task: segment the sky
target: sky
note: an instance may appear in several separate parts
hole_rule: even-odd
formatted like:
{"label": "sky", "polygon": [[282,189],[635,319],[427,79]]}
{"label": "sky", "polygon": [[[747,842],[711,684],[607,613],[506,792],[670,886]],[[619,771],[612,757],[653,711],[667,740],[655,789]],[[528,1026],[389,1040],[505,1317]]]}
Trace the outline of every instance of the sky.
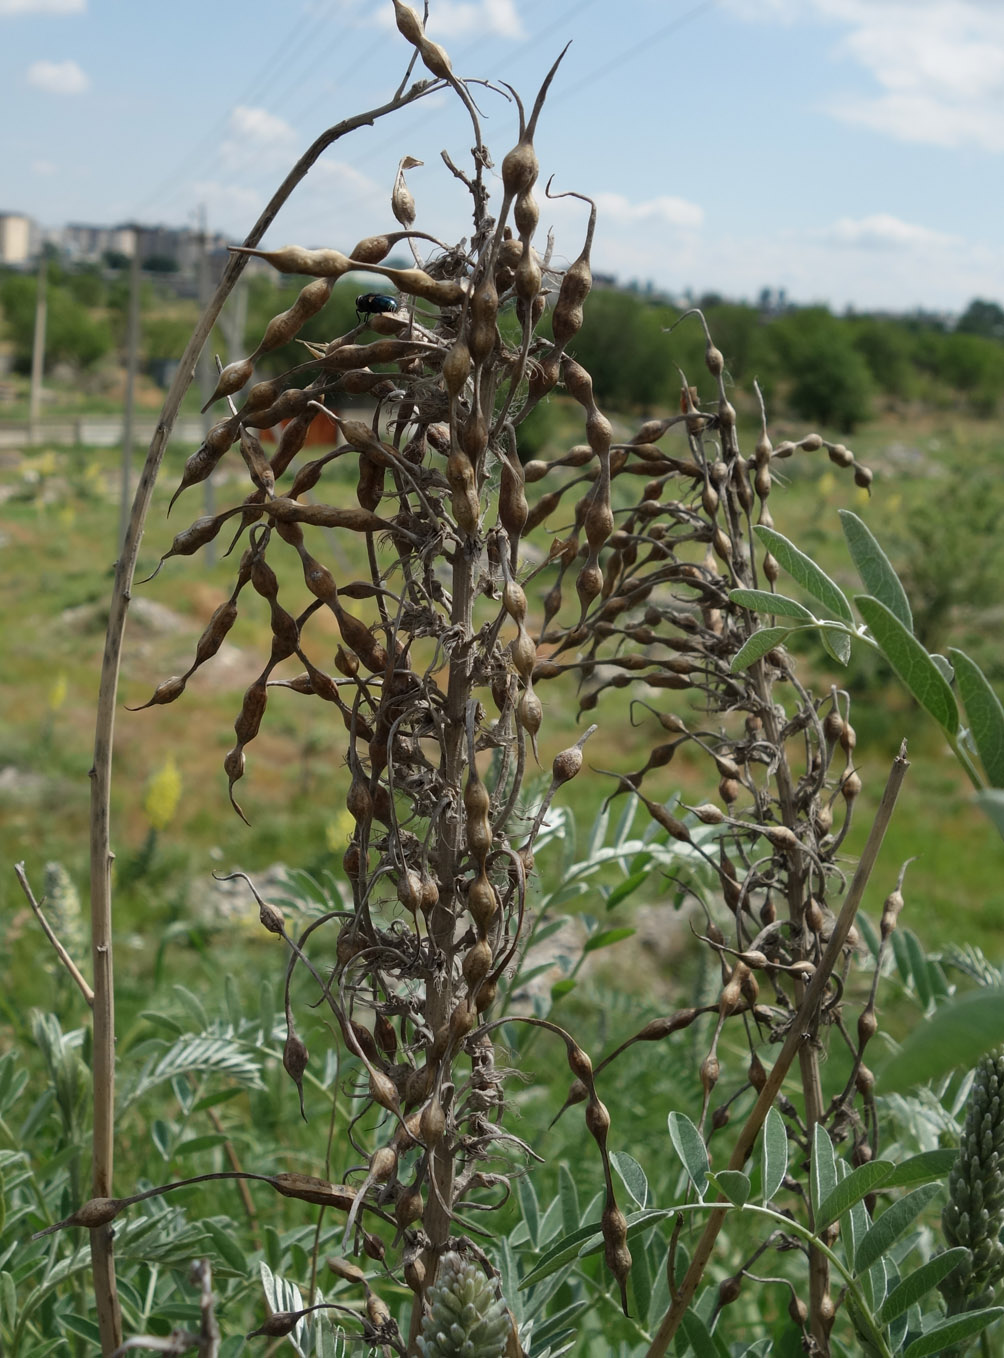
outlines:
{"label": "sky", "polygon": [[[472,86],[496,168],[517,138],[517,115],[500,82],[508,82],[530,107],[547,70],[570,38],[538,127],[540,231],[553,229],[555,262],[571,261],[581,249],[588,208],[576,198],[544,199],[543,186],[590,195],[599,207],[593,269],[674,295],[714,293],[754,302],[763,288],[784,289],[790,301],[861,310],[961,312],[974,296],[1004,303],[1004,0],[430,0],[429,36],[448,48],[456,75],[493,84]],[[403,79],[411,49],[395,28],[392,0],[0,0],[0,211],[27,213],[44,225],[143,223],[194,226],[204,208],[210,228],[241,240],[297,156],[328,126],[385,102]],[[283,210],[265,241],[350,249],[358,238],[395,228],[389,201],[398,161],[407,154],[424,163],[407,174],[421,229],[453,244],[470,229],[468,190],[443,167],[444,149],[461,169],[471,168],[472,124],[454,96],[441,92],[334,144]],[[501,193],[497,167],[489,181]]]}

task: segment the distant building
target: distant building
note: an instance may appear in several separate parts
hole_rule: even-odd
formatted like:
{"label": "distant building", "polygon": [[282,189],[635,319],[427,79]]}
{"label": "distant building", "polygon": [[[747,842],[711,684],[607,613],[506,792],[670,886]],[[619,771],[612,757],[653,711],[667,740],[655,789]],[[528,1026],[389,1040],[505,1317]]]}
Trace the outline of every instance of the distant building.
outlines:
{"label": "distant building", "polygon": [[[61,246],[71,258],[85,262],[99,262],[108,254],[124,255],[131,258],[138,249],[141,265],[187,276],[195,276],[202,247],[200,232],[187,228],[123,224],[112,227],[75,223],[65,225],[60,235]],[[219,234],[209,235],[207,246],[210,255],[226,251],[227,238]]]}
{"label": "distant building", "polygon": [[0,213],[0,262],[4,265],[23,265],[28,263],[37,251],[38,237],[38,228],[33,219],[22,214],[14,213]]}

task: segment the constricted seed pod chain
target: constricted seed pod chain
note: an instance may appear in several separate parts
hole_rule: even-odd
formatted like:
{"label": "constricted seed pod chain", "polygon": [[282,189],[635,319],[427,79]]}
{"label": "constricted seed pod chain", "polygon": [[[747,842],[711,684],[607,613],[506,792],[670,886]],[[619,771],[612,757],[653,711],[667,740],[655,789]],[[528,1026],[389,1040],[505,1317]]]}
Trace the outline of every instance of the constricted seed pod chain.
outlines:
{"label": "constricted seed pod chain", "polygon": [[[405,1280],[416,1307],[415,1345],[439,1354],[448,1309],[447,1262],[482,1309],[473,1326],[488,1344],[516,1342],[510,1320],[469,1274],[480,1267],[466,1213],[491,1209],[523,1169],[492,1026],[505,1017],[534,903],[534,847],[553,799],[586,773],[582,745],[553,714],[576,703],[614,733],[636,721],[647,750],[610,785],[651,820],[661,855],[676,849],[713,904],[720,1000],[705,1011],[754,1044],[756,1022],[783,1028],[821,954],[839,883],[838,836],[861,787],[846,716],[838,733],[824,706],[803,710],[782,645],[761,655],[755,683],[732,669],[756,622],[730,595],[771,574],[749,542],[749,516],[778,495],[765,428],[748,465],[739,453],[740,423],[724,386],[725,360],[708,336],[703,374],[710,402],[684,377],[680,412],[616,435],[587,369],[572,356],[590,296],[595,202],[581,249],[540,244],[536,132],[557,62],[501,161],[496,202],[476,102],[414,9],[395,0],[396,42],[474,122],[476,148],[466,183],[473,212],[449,247],[414,229],[420,214],[403,176],[418,163],[402,156],[389,196],[396,231],[376,220],[324,249],[248,250],[276,270],[310,278],[291,306],[270,319],[252,353],[222,370],[214,400],[248,390],[185,465],[178,491],[204,481],[236,444],[221,495],[243,478],[232,505],[181,530],[163,555],[162,583],[230,523],[235,537],[236,584],[213,600],[189,670],[157,686],[147,708],[174,702],[189,682],[256,614],[268,647],[249,672],[222,768],[229,797],[254,828],[266,819],[267,759],[289,758],[284,741],[265,737],[277,706],[309,700],[319,730],[336,732],[319,794],[345,809],[329,908],[300,934],[288,923],[266,941],[281,954],[289,998],[282,1060],[294,1112],[310,1112],[328,1041],[338,1046],[352,1108],[352,1134],[364,1152],[330,1170],[343,1184],[304,1175],[280,1180],[289,1195],[339,1212],[363,1263],[340,1282],[365,1289],[355,1316],[392,1349],[405,1345],[366,1257]],[[603,1254],[623,1299],[632,1259],[610,1169],[620,1123],[617,1100],[599,1093],[586,1049],[552,1023],[539,1042],[563,1040],[604,1182]],[[304,364],[277,377],[275,350],[330,315],[334,290],[359,303],[358,325],[304,347]],[[521,461],[524,420],[546,398],[579,421],[570,443]],[[677,749],[706,761],[713,780],[691,813],[670,799]],[[725,1041],[698,1055],[706,1093],[728,1086]],[[821,450],[865,479],[852,453],[809,436],[785,455]],[[801,739],[805,762],[785,784],[777,770]],[[320,413],[327,443],[303,456],[308,428]],[[534,756],[551,772],[546,792],[530,796]],[[696,1011],[659,1028],[663,1037],[696,1023]],[[546,298],[554,297],[550,335],[538,333]],[[270,458],[264,429],[286,422]],[[408,243],[415,265],[402,268],[394,252]],[[765,1007],[768,978],[785,1000]],[[317,1003],[329,1028],[306,1026]],[[575,257],[562,275],[549,261]]]}

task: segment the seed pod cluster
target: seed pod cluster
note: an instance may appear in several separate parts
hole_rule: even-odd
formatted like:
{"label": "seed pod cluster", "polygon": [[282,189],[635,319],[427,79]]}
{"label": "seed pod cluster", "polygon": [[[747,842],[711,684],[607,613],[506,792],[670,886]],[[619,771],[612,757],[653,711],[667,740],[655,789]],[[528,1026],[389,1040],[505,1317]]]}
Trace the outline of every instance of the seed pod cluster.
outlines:
{"label": "seed pod cluster", "polygon": [[[225,766],[231,797],[270,703],[318,697],[346,736],[334,759],[348,816],[336,907],[295,936],[281,923],[269,945],[281,950],[289,984],[284,1067],[302,1096],[307,1057],[292,1012],[309,983],[348,1062],[348,1082],[367,1113],[352,1126],[371,1137],[351,1186],[287,1175],[278,1191],[353,1213],[350,1225],[370,1258],[396,1251],[419,1306],[472,1187],[495,1187],[470,1176],[505,1136],[506,1107],[486,1010],[507,989],[523,939],[536,841],[553,798],[583,770],[583,736],[557,752],[546,750],[542,685],[553,678],[619,740],[625,711],[647,745],[629,774],[618,768],[612,794],[637,802],[662,855],[675,848],[702,871],[718,997],[646,1024],[627,1044],[672,1039],[704,1014],[735,1032],[782,1034],[822,956],[840,841],[832,809],[855,798],[854,738],[843,697],[814,703],[790,682],[794,661],[775,646],[752,674],[731,668],[752,624],[729,592],[774,583],[781,567],[749,538],[752,518],[769,526],[775,459],[821,451],[862,479],[853,454],[814,435],[773,448],[764,427],[747,462],[721,352],[706,332],[699,383],[682,374],[680,412],[646,421],[619,443],[584,366],[570,356],[590,292],[595,203],[580,254],[561,276],[538,238],[536,127],[553,68],[501,165],[502,199],[489,210],[480,132],[470,181],[476,226],[457,247],[420,252],[416,209],[400,162],[390,204],[401,231],[372,230],[351,249],[255,251],[275,268],[311,278],[291,308],[272,319],[255,351],[222,371],[214,399],[247,394],[186,465],[179,490],[203,480],[236,442],[252,484],[240,502],[179,532],[163,560],[192,554],[231,524],[235,543],[247,537],[235,587],[206,624],[189,671],[160,685],[147,707],[175,700],[196,668],[212,658],[251,603],[267,617],[272,649],[245,694]],[[252,383],[255,365],[321,311],[335,280],[362,263],[403,303],[392,315],[360,305],[379,338],[358,344],[359,328],[305,347],[299,370]],[[586,1053],[568,1036],[568,1065],[608,1182],[603,1227],[606,1261],[623,1289],[631,1260],[607,1161],[610,1121]],[[521,463],[522,421],[551,393],[582,421],[568,445]],[[699,1069],[713,1131],[728,1121],[731,1046],[716,1036]],[[412,9],[395,0],[397,25],[428,70],[464,97],[467,91]],[[702,760],[711,782],[689,811],[671,800],[679,762]],[[550,785],[537,805],[526,806],[527,747],[552,759]],[[329,446],[300,458],[317,406],[331,411]],[[369,1290],[363,1322],[395,1347],[387,1311]],[[377,1210],[401,1239],[387,1247],[359,1224]],[[767,1078],[752,1046],[737,1083],[760,1088]],[[535,334],[545,291],[557,287],[549,339]],[[289,420],[270,458],[255,431]],[[407,237],[415,267],[383,263]],[[858,1021],[860,1050],[869,1038],[873,1006]],[[883,940],[895,926],[895,909],[883,911]],[[354,1263],[341,1279],[368,1288]],[[342,395],[368,397],[349,411]],[[842,748],[843,773],[829,767]]]}

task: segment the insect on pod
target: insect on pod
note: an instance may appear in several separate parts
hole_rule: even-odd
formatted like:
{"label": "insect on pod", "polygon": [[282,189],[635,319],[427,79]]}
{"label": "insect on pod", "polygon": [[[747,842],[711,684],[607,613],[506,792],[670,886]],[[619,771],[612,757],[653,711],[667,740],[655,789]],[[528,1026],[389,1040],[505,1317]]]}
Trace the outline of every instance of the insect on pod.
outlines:
{"label": "insect on pod", "polygon": [[398,303],[396,298],[385,294],[367,293],[356,296],[355,302],[357,321],[362,325],[364,318],[380,313],[393,312],[398,309]]}

